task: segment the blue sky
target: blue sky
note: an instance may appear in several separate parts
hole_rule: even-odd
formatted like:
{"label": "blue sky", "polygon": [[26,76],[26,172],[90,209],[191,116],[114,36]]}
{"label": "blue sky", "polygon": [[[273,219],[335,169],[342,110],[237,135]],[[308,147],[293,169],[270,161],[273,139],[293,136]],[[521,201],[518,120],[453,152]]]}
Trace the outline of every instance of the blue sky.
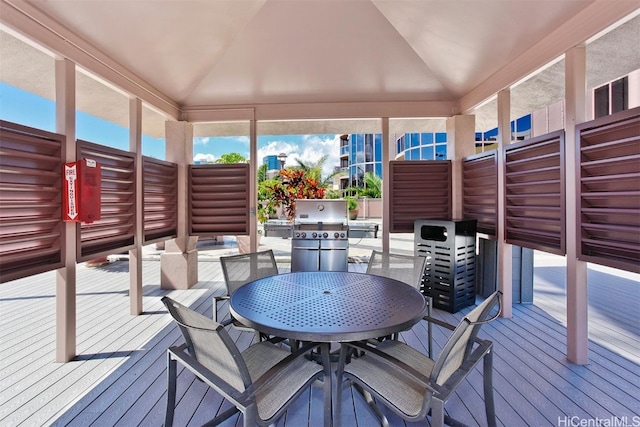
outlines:
{"label": "blue sky", "polygon": [[[284,153],[288,155],[285,166],[297,166],[296,158],[306,163],[315,163],[326,153],[329,157],[324,166],[323,175],[327,176],[332,173],[334,166],[339,166],[340,135],[328,134],[320,135],[263,135],[258,137],[258,158],[261,165],[263,156],[274,155]],[[237,152],[249,159],[249,136],[241,137],[196,137],[194,145],[194,161],[213,161],[222,154],[229,152]]]}
{"label": "blue sky", "polygon": [[[315,163],[326,153],[329,157],[325,164],[324,175],[329,175],[339,163],[339,135],[296,135],[258,136],[258,163],[262,164],[262,157],[269,155],[276,155],[283,152],[288,155],[286,166],[293,166],[297,164],[296,159],[300,159],[306,163]],[[0,119],[48,131],[55,132],[55,105],[52,101],[0,82]],[[129,150],[129,129],[78,111],[77,120],[77,138],[125,150]],[[249,159],[249,135],[234,137],[195,137],[194,142],[194,161],[213,161],[225,153],[237,152]],[[165,140],[143,135],[143,155],[165,160]]]}

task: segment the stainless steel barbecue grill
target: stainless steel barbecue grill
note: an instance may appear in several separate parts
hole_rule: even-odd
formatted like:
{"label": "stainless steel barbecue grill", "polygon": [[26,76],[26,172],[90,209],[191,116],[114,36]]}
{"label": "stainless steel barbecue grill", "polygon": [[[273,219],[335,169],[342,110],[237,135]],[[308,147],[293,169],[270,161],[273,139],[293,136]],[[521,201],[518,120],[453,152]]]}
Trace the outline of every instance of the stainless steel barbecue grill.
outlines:
{"label": "stainless steel barbecue grill", "polygon": [[296,212],[293,225],[291,253],[291,271],[348,271],[348,226],[347,205],[345,200],[302,199],[296,201]]}

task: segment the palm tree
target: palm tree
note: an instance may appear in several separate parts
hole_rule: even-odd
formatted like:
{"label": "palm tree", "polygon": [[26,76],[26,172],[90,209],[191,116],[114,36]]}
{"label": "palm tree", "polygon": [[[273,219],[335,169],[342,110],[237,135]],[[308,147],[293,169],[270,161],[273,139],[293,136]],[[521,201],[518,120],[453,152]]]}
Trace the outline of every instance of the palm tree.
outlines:
{"label": "palm tree", "polygon": [[258,183],[260,183],[266,180],[267,180],[267,166],[269,165],[262,163],[264,164],[260,165],[257,171],[257,177]]}
{"label": "palm tree", "polygon": [[308,178],[314,179],[319,183],[321,187],[327,188],[331,188],[333,177],[339,172],[335,172],[323,179],[322,176],[322,172],[324,165],[328,159],[328,155],[324,154],[317,162],[312,162],[306,163],[296,157],[295,161],[299,164],[294,168],[303,170]]}
{"label": "palm tree", "polygon": [[215,163],[222,164],[230,164],[243,163],[247,163],[248,161],[245,157],[240,154],[235,152],[230,152],[232,153],[228,153],[222,154],[219,158],[215,160]]}
{"label": "palm tree", "polygon": [[365,188],[363,188],[360,194],[363,196],[371,198],[381,198],[382,194],[382,181],[380,177],[371,172],[366,172],[363,179],[364,181]]}

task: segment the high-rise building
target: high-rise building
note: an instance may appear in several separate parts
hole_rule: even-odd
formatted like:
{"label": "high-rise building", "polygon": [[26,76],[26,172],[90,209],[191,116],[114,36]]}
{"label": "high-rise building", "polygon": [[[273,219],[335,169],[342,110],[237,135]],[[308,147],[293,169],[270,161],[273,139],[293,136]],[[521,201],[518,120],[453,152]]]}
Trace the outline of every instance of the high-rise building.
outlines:
{"label": "high-rise building", "polygon": [[[365,172],[371,172],[382,178],[382,134],[352,134],[341,136],[340,149],[340,168],[346,172],[341,178],[340,187],[343,189],[350,186],[363,186]],[[395,138],[395,160],[445,160],[447,156],[447,136],[443,131],[436,133],[407,133],[399,135]]]}
{"label": "high-rise building", "polygon": [[267,165],[266,175],[270,178],[274,177],[281,169],[281,165],[277,155],[269,155],[263,157],[263,164]]}
{"label": "high-rise building", "polygon": [[396,160],[446,160],[447,156],[447,134],[444,132],[438,132],[434,133],[429,132],[425,133],[406,133],[396,137],[395,143],[396,145]]}

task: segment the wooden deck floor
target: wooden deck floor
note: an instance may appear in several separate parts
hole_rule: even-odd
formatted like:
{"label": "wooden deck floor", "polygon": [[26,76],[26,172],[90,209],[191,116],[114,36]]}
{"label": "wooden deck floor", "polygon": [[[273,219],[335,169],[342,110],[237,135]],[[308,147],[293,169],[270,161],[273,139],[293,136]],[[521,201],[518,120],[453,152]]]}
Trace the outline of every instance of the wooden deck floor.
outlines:
{"label": "wooden deck floor", "polygon": [[[53,272],[0,285],[0,425],[5,426],[137,426],[162,426],[165,407],[165,352],[167,347],[181,341],[179,331],[173,326],[160,301],[161,296],[168,295],[204,313],[212,313],[211,295],[222,292],[223,280],[217,259],[199,263],[199,284],[189,291],[162,291],[159,287],[159,262],[144,261],[144,314],[136,317],[129,316],[127,261],[123,261],[99,268],[78,267],[78,295],[77,360],[64,364],[54,363],[55,283]],[[590,364],[576,367],[565,360],[564,293],[564,269],[554,258],[536,262],[534,305],[515,305],[512,319],[501,319],[484,327],[481,333],[495,342],[495,392],[498,423],[504,426],[570,426],[582,420],[600,420],[602,426],[625,418],[629,426],[640,424],[640,286],[637,275],[618,274],[602,268],[589,269],[590,317]],[[179,397],[175,426],[199,425],[226,406],[215,393],[208,391],[188,373],[179,375],[178,389]],[[447,405],[448,412],[469,425],[485,425],[481,389],[481,376],[478,370]],[[294,405],[277,425],[290,427],[322,425],[322,389],[315,387]],[[361,399],[345,392],[342,417],[344,426],[370,426],[376,423]],[[419,325],[402,335],[405,340],[418,348],[424,348],[425,326]],[[467,310],[454,314],[437,311],[437,316],[455,324]],[[428,422],[407,424],[390,415],[391,426],[429,426]],[[252,334],[236,333],[238,346],[250,345]],[[441,345],[447,337],[444,332],[436,334],[436,344]],[[237,425],[238,416],[223,425]],[[353,269],[362,269],[364,264],[350,264]],[[224,305],[220,312],[228,313]]]}

